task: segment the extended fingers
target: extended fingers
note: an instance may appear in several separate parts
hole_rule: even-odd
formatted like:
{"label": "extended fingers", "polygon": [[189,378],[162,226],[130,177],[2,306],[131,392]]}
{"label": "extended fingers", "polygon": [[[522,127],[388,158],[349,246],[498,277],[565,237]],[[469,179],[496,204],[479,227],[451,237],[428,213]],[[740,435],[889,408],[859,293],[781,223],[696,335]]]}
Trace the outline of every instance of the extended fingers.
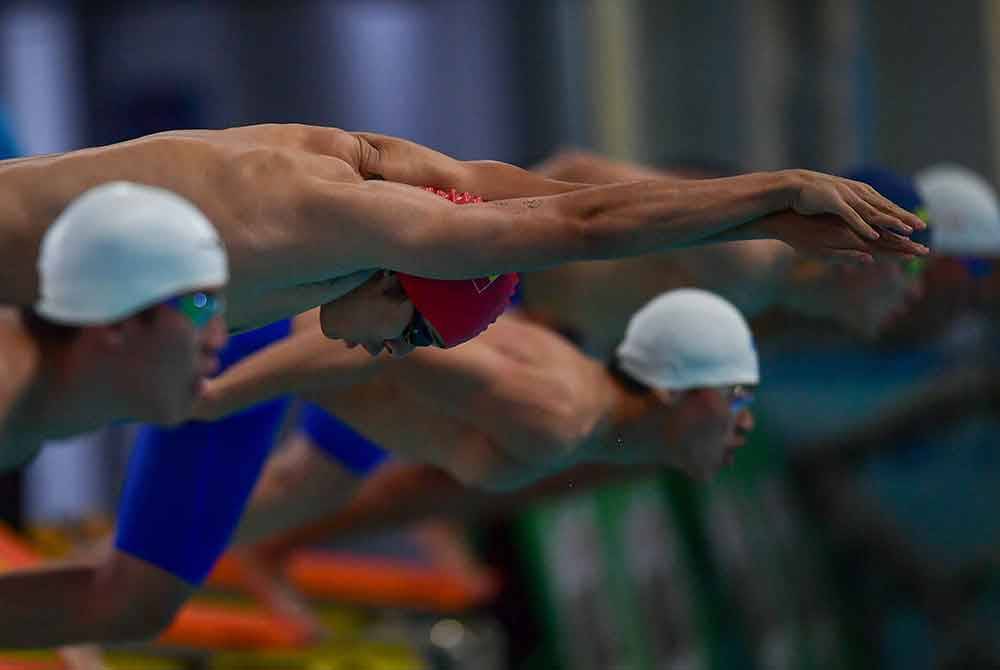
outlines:
{"label": "extended fingers", "polygon": [[925,246],[914,241],[907,237],[888,230],[885,230],[879,240],[872,243],[872,245],[896,255],[923,256],[929,254],[929,249]]}
{"label": "extended fingers", "polygon": [[840,197],[836,212],[848,225],[855,233],[864,239],[873,241],[879,239],[879,233],[867,222],[862,214],[852,204],[842,197]]}
{"label": "extended fingers", "polygon": [[889,226],[894,230],[907,235],[914,230],[923,230],[927,225],[919,217],[881,195],[870,185],[859,182],[852,182],[857,185],[855,191],[857,196],[876,209],[898,221],[902,225]]}
{"label": "extended fingers", "polygon": [[879,229],[909,235],[912,231],[911,227],[901,222],[897,217],[878,208],[866,200],[855,194],[852,193],[845,196],[845,200],[870,224],[874,226],[878,226]]}

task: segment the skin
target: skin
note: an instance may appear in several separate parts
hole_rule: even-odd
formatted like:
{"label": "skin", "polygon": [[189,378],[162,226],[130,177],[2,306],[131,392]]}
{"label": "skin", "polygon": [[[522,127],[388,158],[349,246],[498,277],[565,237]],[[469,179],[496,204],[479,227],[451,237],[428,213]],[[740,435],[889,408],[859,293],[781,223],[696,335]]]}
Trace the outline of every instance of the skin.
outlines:
{"label": "skin", "polygon": [[[193,201],[217,227],[230,255],[230,326],[241,330],[335,300],[364,282],[375,269],[385,268],[438,278],[468,278],[509,271],[538,269],[573,260],[631,256],[667,248],[731,239],[777,238],[826,257],[868,259],[874,254],[923,254],[923,248],[887,231],[905,233],[923,224],[860,183],[807,171],[795,170],[693,182],[669,178],[591,188],[551,179],[490,160],[463,162],[406,141],[380,135],[298,125],[262,125],[214,131],[196,130],[162,133],[106,147],[0,162],[0,249],[9,261],[0,272],[0,303],[30,305],[38,295],[35,261],[43,230],[70,201],[86,189],[116,178],[165,187]],[[438,197],[408,185],[450,187],[483,195],[489,203],[456,207]]]}
{"label": "skin", "polygon": [[373,357],[385,349],[393,356],[400,357],[412,352],[415,347],[399,336],[414,317],[415,306],[407,297],[396,275],[379,271],[372,278],[337,301],[321,308],[320,326],[325,336],[331,339],[342,339],[349,349],[361,345]]}
{"label": "skin", "polygon": [[296,360],[331,359],[342,365],[358,356],[350,349],[322,343],[316,336],[315,317],[303,317],[296,335],[242,361],[209,383],[197,413],[205,419],[236,409],[227,396],[238,397],[243,404],[291,391],[329,410],[378,444],[407,459],[440,466],[466,485],[497,489],[517,488],[557,470],[583,462],[669,465],[700,479],[708,478],[728,461],[753,425],[749,411],[733,418],[720,389],[640,394],[627,391],[607,373],[603,366],[579,353],[568,341],[544,328],[513,317],[504,317],[475,342],[447,351],[422,349],[404,360],[376,365],[370,379],[346,389],[339,383],[327,387],[321,378],[287,377],[280,370],[296,366]]}
{"label": "skin", "polygon": [[[443,466],[464,486],[507,491],[579,462],[622,464],[670,465],[703,480],[725,465],[753,425],[749,411],[733,417],[721,392],[715,389],[637,394],[620,387],[599,365],[578,353],[567,341],[541,327],[509,317],[501,320],[485,338],[450,351],[424,349],[400,361],[326,341],[319,329],[318,314],[301,317],[297,334],[230,368],[227,373],[206,382],[198,409],[203,418],[276,394],[292,391],[331,409],[403,457]],[[85,642],[106,642],[151,637],[164,628],[193,588],[175,577],[115,549],[101,558],[0,576],[0,644],[7,646],[47,646]],[[288,524],[345,502],[330,494],[331,481],[340,481],[336,467],[309,467],[306,472],[277,468],[258,490],[258,514],[245,520],[241,536],[244,540],[275,530],[275,519]],[[345,382],[336,371],[360,368],[350,392],[341,393]],[[274,491],[289,492],[289,481],[295,496],[275,496]],[[506,420],[499,420],[496,407],[504,407]],[[209,399],[239,398],[210,405]]]}
{"label": "skin", "polygon": [[[698,286],[724,296],[750,318],[774,309],[832,322],[851,333],[869,339],[883,332],[922,295],[922,280],[906,273],[897,260],[880,256],[874,263],[820,263],[800,248],[772,240],[753,240],[659,253],[636,258],[567,264],[522,276],[525,310],[532,318],[580,337],[582,346],[592,354],[606,358],[621,339],[630,314],[657,294],[682,286]],[[537,168],[540,173],[557,179],[603,183],[673,174],[632,163],[609,160],[593,153],[575,151],[559,154]]]}
{"label": "skin", "polygon": [[[37,452],[43,440],[79,433],[121,418],[131,417],[148,422],[171,423],[186,419],[206,377],[217,369],[219,352],[226,340],[226,327],[220,315],[199,331],[185,315],[166,305],[158,305],[148,318],[137,315],[109,325],[83,327],[71,341],[38,341],[25,329],[16,310],[4,309],[0,323],[0,358],[15,373],[3,378],[4,415],[2,453],[4,467],[20,466]],[[94,641],[111,642],[145,638],[166,626],[193,590],[192,586],[152,565],[109,547],[104,555],[0,575],[0,647],[41,647]],[[221,287],[204,287],[210,293]]]}
{"label": "skin", "polygon": [[[148,318],[136,315],[112,324],[82,327],[74,338],[66,341],[37,339],[24,325],[18,311],[7,307],[0,311],[0,360],[13,373],[4,378],[0,392],[2,425],[0,436],[0,468],[16,467],[31,459],[45,440],[63,438],[91,430],[116,420],[131,419],[169,425],[186,419],[202,389],[203,379],[218,368],[218,355],[227,338],[224,320],[219,315],[199,331],[188,318],[169,306],[159,304]],[[206,292],[216,292],[221,287],[203,287]]]}
{"label": "skin", "polygon": [[298,319],[296,337],[244,361],[211,382],[199,410],[206,418],[237,409],[226,397],[238,397],[243,402],[274,394],[294,390],[332,412],[397,456],[361,483],[352,477],[348,486],[342,470],[298,438],[265,471],[239,533],[239,542],[253,542],[270,537],[261,553],[275,560],[303,542],[396,525],[434,515],[465,518],[499,512],[566,492],[654,472],[666,464],[704,482],[729,463],[754,425],[749,410],[733,417],[723,393],[716,389],[636,394],[621,387],[601,365],[577,352],[565,339],[542,327],[508,315],[475,341],[449,352],[421,350],[403,361],[391,362],[382,356],[368,381],[348,389],[326,387],[317,375],[309,385],[301,375],[290,383],[279,371],[299,357],[314,364],[318,356],[344,363],[354,352],[306,344],[304,340],[316,328],[309,314]]}
{"label": "skin", "polygon": [[[274,395],[293,392],[334,412],[365,434],[407,460],[440,466],[465,487],[503,491],[525,486],[561,469],[584,463],[675,467],[699,479],[707,479],[731,460],[754,424],[748,410],[734,417],[721,390],[708,388],[681,392],[636,393],[623,388],[600,364],[580,354],[568,341],[544,328],[512,317],[503,318],[480,339],[452,350],[423,349],[402,360],[372,356],[358,348],[330,342],[322,335],[317,312],[298,318],[295,335],[231,367],[223,375],[205,381],[196,411],[200,418],[212,418]],[[0,645],[35,646],[144,638],[157,634],[190,595],[191,586],[153,566],[113,549],[104,558],[2,576],[0,584],[4,605],[0,612]],[[245,519],[239,535],[244,542],[347,504],[350,486],[330,496],[331,483],[344,480],[336,466],[317,467],[307,462],[307,472],[278,460],[258,490],[255,511]],[[378,300],[399,304],[396,293],[380,291]],[[366,314],[393,316],[389,304],[384,311],[375,306]]]}
{"label": "skin", "polygon": [[[860,185],[800,171],[681,185],[672,180],[590,189],[526,176],[523,171],[493,163],[458,164],[417,146],[375,136],[354,136],[350,143],[360,148],[352,177],[309,144],[320,137],[316,129],[268,127],[225,131],[167,134],[98,150],[4,164],[0,183],[16,187],[0,197],[0,210],[16,223],[2,241],[5,249],[35,252],[31,242],[36,220],[55,213],[90,177],[126,178],[170,187],[193,200],[217,222],[230,251],[235,288],[230,305],[240,323],[260,322],[344,295],[371,278],[370,268],[388,267],[431,276],[470,277],[513,268],[542,267],[568,259],[637,254],[653,248],[744,237],[787,236],[812,253],[864,260],[870,253],[922,253],[921,249],[886,233],[874,243],[863,221],[901,227],[892,208]],[[474,449],[448,464],[462,481],[495,488],[516,486],[578,460],[667,462],[701,477],[723,464],[753,420],[747,414],[727,431],[707,427],[725,404],[713,389],[640,401],[606,385],[607,397],[595,392],[572,400],[591,404],[574,417],[592,421],[586,434],[553,402],[534,422],[527,416],[525,430],[545,437],[539,453],[524,454],[453,417],[435,428],[442,434],[456,436]],[[86,640],[114,640],[148,636],[166,623],[190,592],[188,584],[115,551],[100,564],[76,564],[0,584],[19,627],[7,627],[17,644],[43,645]],[[545,197],[457,209],[420,190],[366,178],[376,176],[405,183],[451,185],[496,199],[542,190]],[[40,626],[31,613],[94,601],[105,584],[115,583],[117,596],[100,607],[68,607],[78,614]],[[661,453],[664,438],[675,444],[733,435],[697,457]],[[340,365],[316,358],[280,372],[279,378],[317,385],[304,371]],[[41,608],[21,604],[43,584],[58,586],[58,601]],[[29,185],[41,175],[53,179],[42,197]],[[395,223],[403,209],[418,223],[401,230]],[[373,320],[373,328],[406,310],[398,307]],[[23,292],[24,267],[7,270]],[[808,222],[822,233],[803,236],[794,229]],[[458,371],[456,384],[483,383]],[[413,172],[414,166],[441,167],[436,174]],[[609,429],[623,428],[609,449]],[[620,454],[619,437],[629,440],[627,455]],[[425,453],[424,457],[447,459],[448,453]],[[372,339],[391,342],[390,331]],[[324,321],[336,316],[329,305]],[[149,169],[149,180],[135,174]],[[364,332],[351,342],[366,342]]]}

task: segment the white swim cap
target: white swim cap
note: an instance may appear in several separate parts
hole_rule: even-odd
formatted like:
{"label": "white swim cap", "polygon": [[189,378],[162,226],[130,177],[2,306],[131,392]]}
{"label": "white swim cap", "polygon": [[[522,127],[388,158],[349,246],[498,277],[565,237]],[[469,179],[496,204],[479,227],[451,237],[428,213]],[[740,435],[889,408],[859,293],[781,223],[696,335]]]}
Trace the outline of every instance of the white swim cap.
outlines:
{"label": "white swim cap", "polygon": [[983,178],[970,170],[954,164],[937,164],[918,173],[915,178],[929,217],[930,246],[933,253],[958,256],[1000,256],[1000,210],[995,189]]}
{"label": "white swim cap", "polygon": [[112,182],[91,189],[74,200],[60,215],[47,231],[42,241],[38,264],[40,279],[40,297],[34,308],[41,316],[54,322],[75,325],[92,325],[115,322],[170,297],[198,288],[224,285],[228,278],[226,253],[215,228],[195,206],[185,199],[164,189],[126,182]]}
{"label": "white swim cap", "polygon": [[620,367],[638,381],[656,389],[675,390],[743,384],[751,385],[759,383],[758,359],[750,329],[742,314],[731,304],[715,294],[699,289],[679,289],[664,294],[651,301],[634,315],[628,325],[624,340],[617,349]]}

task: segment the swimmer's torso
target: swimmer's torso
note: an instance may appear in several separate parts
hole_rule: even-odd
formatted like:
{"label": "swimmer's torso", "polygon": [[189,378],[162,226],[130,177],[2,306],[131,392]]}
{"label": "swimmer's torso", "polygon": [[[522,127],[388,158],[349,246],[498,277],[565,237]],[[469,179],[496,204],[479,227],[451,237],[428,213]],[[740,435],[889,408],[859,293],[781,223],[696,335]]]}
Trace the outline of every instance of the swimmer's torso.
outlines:
{"label": "swimmer's torso", "polygon": [[715,292],[729,300],[747,315],[754,315],[771,304],[775,286],[791,253],[781,242],[757,240],[674,250],[628,259],[567,264],[541,272],[524,274],[522,279],[525,310],[534,318],[561,331],[575,334],[585,352],[607,361],[621,340],[631,316],[649,301],[666,291],[694,286]]}
{"label": "swimmer's torso", "polygon": [[371,381],[340,393],[309,398],[347,422],[377,444],[400,455],[467,473],[467,479],[475,479],[475,471],[534,474],[571,461],[574,448],[582,445],[605,415],[601,365],[582,357],[566,340],[541,328],[506,316],[470,345],[436,353],[442,357],[464,358],[450,371],[429,369],[418,375],[393,373],[392,363]]}
{"label": "swimmer's torso", "polygon": [[608,359],[621,339],[631,315],[654,297],[667,290],[693,284],[693,279],[665,253],[632,259],[573,263],[534,273],[525,273],[522,277],[524,308],[533,317],[559,330],[574,333],[581,337],[580,345],[587,352],[599,358]]}

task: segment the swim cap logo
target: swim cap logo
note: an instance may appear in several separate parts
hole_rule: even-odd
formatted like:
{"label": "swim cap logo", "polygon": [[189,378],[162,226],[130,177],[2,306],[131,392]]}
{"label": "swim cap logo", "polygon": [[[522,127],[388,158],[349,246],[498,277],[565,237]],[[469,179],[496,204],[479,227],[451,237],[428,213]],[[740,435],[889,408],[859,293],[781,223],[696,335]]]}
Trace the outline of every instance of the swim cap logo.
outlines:
{"label": "swim cap logo", "polygon": [[482,294],[502,275],[498,274],[490,275],[486,277],[473,279],[471,280],[478,294]]}

